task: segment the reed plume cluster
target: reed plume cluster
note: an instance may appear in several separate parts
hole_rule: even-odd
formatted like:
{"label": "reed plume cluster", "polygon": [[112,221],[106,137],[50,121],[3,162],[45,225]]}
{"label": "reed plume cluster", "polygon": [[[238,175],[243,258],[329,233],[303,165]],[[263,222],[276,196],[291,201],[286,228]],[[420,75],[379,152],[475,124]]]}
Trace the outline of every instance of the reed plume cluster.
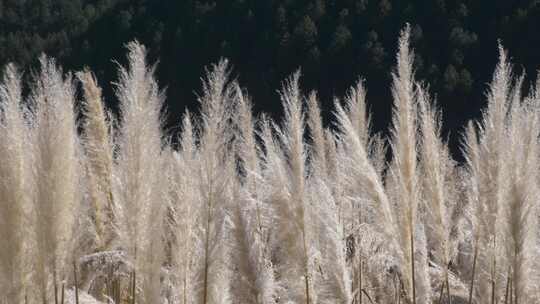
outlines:
{"label": "reed plume cluster", "polygon": [[155,79],[156,66],[147,62],[146,48],[137,42],[127,44],[128,65],[118,67],[119,80],[113,84],[120,109],[117,117],[107,110],[96,78],[89,70],[66,74],[54,60],[43,55],[26,93],[19,70],[12,64],[5,66],[0,84],[0,304],[121,303],[136,304],[175,303],[188,304],[253,303],[343,304],[540,303],[540,236],[538,226],[540,187],[540,82],[534,84],[523,97],[524,76],[515,76],[506,51],[499,46],[499,62],[487,91],[487,105],[480,120],[469,122],[462,135],[464,162],[454,161],[442,133],[442,114],[428,86],[414,77],[414,53],[409,44],[409,26],[399,36],[396,68],[392,75],[393,117],[388,136],[372,133],[364,79],[359,79],[343,98],[335,98],[333,124],[324,126],[317,92],[302,92],[300,70],[285,80],[279,94],[285,112],[281,122],[253,114],[251,97],[231,75],[227,59],[209,67],[203,77],[198,113],[184,112],[179,135],[167,134],[163,125],[165,92]]}

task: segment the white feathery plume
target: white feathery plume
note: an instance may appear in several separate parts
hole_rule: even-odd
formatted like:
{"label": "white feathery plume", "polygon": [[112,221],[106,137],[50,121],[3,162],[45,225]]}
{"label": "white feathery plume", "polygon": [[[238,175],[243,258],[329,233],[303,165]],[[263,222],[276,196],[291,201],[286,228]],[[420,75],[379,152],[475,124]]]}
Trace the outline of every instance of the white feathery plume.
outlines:
{"label": "white feathery plume", "polygon": [[[362,142],[357,129],[351,120],[351,116],[340,104],[335,103],[336,117],[340,140],[340,147],[338,151],[338,158],[340,181],[346,189],[349,197],[354,201],[362,202],[357,210],[353,209],[356,222],[360,219],[360,229],[363,220],[367,220],[370,216],[356,216],[373,212],[373,223],[383,235],[386,240],[387,252],[391,255],[387,258],[397,260],[397,265],[402,265],[404,257],[396,237],[399,228],[394,217],[391,204],[384,187],[381,177],[371,162],[364,142]],[[353,291],[359,297],[362,292],[359,285],[360,266],[363,262],[358,262],[355,271],[358,278]],[[362,246],[367,238],[360,236],[359,231],[353,231],[355,238],[355,246]],[[363,252],[367,252],[371,248],[355,248],[355,254],[359,260]],[[388,266],[381,263],[377,265],[370,265],[369,269],[377,269],[374,271],[380,271]],[[365,203],[366,199],[370,202]],[[370,263],[369,259],[365,262]]]}
{"label": "white feathery plume", "polygon": [[115,229],[113,213],[114,211],[114,204],[112,192],[113,144],[111,136],[111,124],[104,106],[101,93],[101,89],[98,85],[95,76],[87,70],[76,75],[83,84],[84,94],[85,115],[83,145],[87,161],[89,195],[92,202],[94,222],[97,234],[97,247],[102,249],[108,245],[112,240],[113,236],[110,231]]}
{"label": "white feathery plume", "polygon": [[[70,73],[65,78],[61,69],[57,67],[54,60],[47,58],[43,55],[40,59],[41,69],[31,94],[31,100],[34,105],[35,117],[35,134],[36,144],[34,152],[36,157],[35,176],[36,181],[34,207],[36,243],[35,258],[36,262],[35,275],[37,291],[42,302],[47,302],[52,293],[49,293],[52,284],[55,298],[59,298],[60,293],[58,283],[65,278],[67,271],[66,266],[71,264],[67,259],[70,253],[74,221],[79,198],[79,165],[78,160],[79,144],[76,128],[76,115],[74,110],[75,90]],[[53,277],[52,283],[50,279],[51,273]]]}
{"label": "white feathery plume", "polygon": [[[262,153],[263,161],[261,164],[262,168],[262,176],[267,188],[264,200],[265,199],[272,209],[277,209],[285,198],[287,194],[283,186],[287,183],[286,160],[283,154],[283,152],[273,131],[277,128],[267,116],[263,114],[260,119],[260,129],[258,133],[261,140],[264,153]],[[282,246],[276,242],[278,241],[276,235],[269,235],[273,248]]]}
{"label": "white feathery plume", "polygon": [[234,186],[237,204],[234,206],[236,250],[232,253],[238,268],[237,272],[238,280],[233,281],[233,292],[237,301],[249,303],[270,304],[276,301],[278,288],[275,277],[273,265],[270,258],[270,249],[268,241],[270,211],[265,198],[261,167],[258,154],[255,128],[252,113],[251,102],[248,96],[243,92],[238,84],[234,83],[237,114],[237,141],[236,150],[245,175],[242,186],[238,181]]}
{"label": "white feathery plume", "polygon": [[360,140],[364,146],[368,145],[370,140],[371,118],[369,112],[367,108],[366,99],[366,90],[364,85],[365,79],[359,79],[354,86],[350,88],[345,98],[345,106],[350,119],[358,135]]}
{"label": "white feathery plume", "polygon": [[32,181],[31,167],[32,162],[30,134],[31,130],[29,125],[25,118],[25,110],[22,104],[22,92],[20,75],[13,64],[8,64],[5,68],[0,86],[0,155],[2,159],[0,163],[0,243],[4,244],[0,254],[0,302],[18,304],[22,303],[27,290],[26,276],[29,269],[25,266],[28,257],[26,252],[30,242],[29,236],[30,228],[28,218],[31,199]]}
{"label": "white feathery plume", "polygon": [[431,104],[431,99],[426,89],[418,85],[417,90],[418,103],[420,110],[420,122],[421,144],[420,150],[423,188],[423,192],[430,231],[433,231],[433,250],[435,258],[443,270],[441,281],[441,285],[449,283],[448,276],[448,268],[451,262],[450,244],[451,220],[452,211],[447,204],[447,197],[445,180],[447,175],[447,164],[444,144],[441,139],[441,114]]}
{"label": "white feathery plume", "polygon": [[507,281],[511,282],[510,303],[529,303],[534,300],[531,290],[533,278],[532,262],[535,255],[535,235],[538,223],[535,207],[538,196],[538,186],[536,182],[538,174],[538,139],[540,135],[540,123],[538,115],[538,105],[528,104],[528,101],[538,102],[533,99],[529,99],[522,104],[513,104],[513,106],[507,138],[509,142],[507,146],[512,151],[509,163],[511,167],[508,172],[511,183],[509,191],[509,203],[503,207],[506,220],[506,232],[504,241],[506,249],[506,256],[508,263],[509,277]]}
{"label": "white feathery plume", "polygon": [[[347,243],[346,247],[352,273],[353,294],[355,294],[355,301],[362,301],[365,297],[366,288],[365,257],[366,248],[362,248],[365,237],[361,232],[362,228],[369,222],[372,215],[383,215],[391,210],[383,205],[389,202],[383,189],[379,173],[373,166],[368,150],[370,145],[370,117],[366,104],[364,81],[359,79],[354,86],[350,88],[345,99],[345,106],[341,105],[336,98],[335,102],[337,125],[340,131],[336,158],[337,174],[333,179],[334,187],[334,198],[338,204],[339,216],[343,232],[342,240]],[[393,228],[391,223],[389,226],[380,225],[381,230],[390,235]],[[372,183],[381,187],[368,189]],[[391,244],[390,248],[398,248]]]}
{"label": "white feathery plume", "polygon": [[[333,154],[327,155],[327,149],[328,145],[333,145],[335,154],[335,143],[327,141],[322,122],[321,114],[316,94],[312,92],[307,99],[308,111],[308,119],[307,123],[309,128],[312,142],[310,149],[311,163],[311,171],[306,183],[308,200],[314,216],[312,220],[316,223],[313,233],[317,238],[317,243],[320,248],[319,253],[317,280],[318,294],[317,298],[319,303],[350,303],[352,299],[351,285],[352,281],[346,257],[346,243],[345,230],[342,211],[346,201],[343,196],[341,191],[337,189],[339,181],[330,180],[328,176],[327,160],[328,156],[337,156]],[[332,153],[331,146],[328,152]],[[332,137],[327,140],[333,141]]]}
{"label": "white feathery plume", "polygon": [[329,129],[325,129],[324,132],[325,159],[327,172],[324,177],[326,185],[330,188],[335,204],[339,223],[343,226],[342,238],[346,238],[347,226],[345,215],[350,207],[350,205],[346,197],[345,187],[342,173],[340,168],[341,164],[339,163],[340,159],[339,155],[341,155],[343,151],[342,147],[333,131]]}
{"label": "white feathery plume", "polygon": [[311,143],[309,147],[310,161],[310,170],[307,180],[308,195],[310,204],[313,210],[315,231],[312,233],[317,236],[317,243],[319,247],[319,272],[317,278],[318,290],[318,303],[348,303],[352,301],[352,295],[351,286],[352,282],[346,258],[346,237],[345,224],[343,213],[349,211],[346,199],[342,195],[340,180],[333,180],[329,178],[327,149],[329,144],[335,147],[335,143],[327,142],[316,92],[312,91],[307,99],[307,108],[308,112],[307,123],[310,131]]}
{"label": "white feathery plume", "polygon": [[308,119],[307,123],[309,128],[309,132],[311,140],[311,156],[310,154],[311,162],[311,174],[323,177],[324,178],[327,174],[326,152],[325,141],[325,135],[318,98],[316,92],[312,91],[307,99],[308,113]]}
{"label": "white feathery plume", "polygon": [[231,202],[232,182],[234,175],[234,161],[228,150],[231,143],[233,133],[230,125],[232,96],[232,88],[228,83],[228,64],[227,60],[222,60],[217,64],[212,66],[203,82],[203,95],[198,98],[201,105],[201,114],[198,162],[194,165],[194,173],[199,182],[197,194],[199,202],[197,206],[198,212],[196,218],[197,224],[195,231],[199,243],[195,244],[196,251],[193,271],[198,274],[191,288],[198,303],[228,303],[230,299],[229,281],[230,275],[227,265],[230,259],[226,241],[229,237],[231,222],[227,210]]}
{"label": "white feathery plume", "polygon": [[477,292],[475,287],[478,275],[478,255],[480,248],[480,236],[486,224],[484,216],[487,212],[481,201],[480,193],[481,187],[480,183],[483,178],[481,168],[481,156],[480,145],[477,132],[477,128],[474,122],[469,121],[464,136],[463,148],[467,171],[466,192],[469,215],[468,216],[471,222],[472,234],[471,240],[472,242],[471,274],[469,289],[469,297],[468,302],[472,303],[473,297]]}
{"label": "white feathery plume", "polygon": [[377,133],[371,137],[369,144],[369,157],[376,171],[379,176],[383,176],[386,168],[386,162],[388,147],[387,142],[382,133]]}
{"label": "white feathery plume", "polygon": [[193,266],[193,262],[197,257],[196,245],[200,245],[200,236],[196,234],[197,220],[197,214],[199,203],[197,195],[198,189],[198,179],[192,177],[196,170],[197,158],[197,149],[194,136],[194,129],[190,112],[185,111],[182,122],[182,131],[180,141],[180,149],[178,153],[173,152],[171,162],[173,162],[173,171],[171,172],[172,186],[172,224],[173,233],[172,248],[172,257],[177,283],[177,302],[183,304],[194,303],[198,303],[192,287],[193,282],[197,282],[197,274],[194,270]]}
{"label": "white feathery plume", "polygon": [[415,279],[417,291],[417,303],[432,303],[434,294],[433,293],[431,285],[431,279],[429,270],[430,266],[430,257],[428,251],[428,245],[426,237],[425,227],[423,221],[418,221],[415,228],[415,242],[416,240],[414,257],[417,263],[415,267],[417,270]]}
{"label": "white feathery plume", "polygon": [[507,54],[499,44],[499,62],[497,66],[487,96],[489,102],[481,120],[478,151],[478,174],[473,176],[474,182],[478,187],[478,212],[482,212],[476,217],[478,228],[478,273],[479,277],[475,295],[481,303],[490,303],[499,296],[499,291],[502,287],[498,279],[500,272],[508,271],[499,267],[503,264],[498,257],[503,255],[498,254],[502,247],[501,224],[501,216],[502,206],[506,200],[508,191],[507,166],[505,168],[505,161],[508,155],[505,145],[505,137],[508,111],[512,100],[512,75],[511,66],[507,59]]}
{"label": "white feathery plume", "polygon": [[[376,206],[377,218],[383,218],[385,223],[381,228],[389,240],[393,240],[398,229],[392,212],[391,205],[385,192],[384,186],[380,177],[370,161],[365,147],[361,141],[356,129],[349,117],[348,113],[344,110],[340,104],[336,104],[336,118],[340,133],[340,138],[343,145],[344,153],[343,159],[340,159],[340,167],[349,170],[342,173],[347,175],[346,180],[357,188],[367,192],[367,194]],[[394,250],[400,250],[397,246]]]}
{"label": "white feathery plume", "polygon": [[320,253],[318,259],[317,272],[317,303],[352,303],[353,297],[351,272],[347,262],[347,247],[343,224],[340,220],[340,214],[330,188],[326,184],[326,182],[319,177],[314,177],[309,179],[307,196],[314,211],[318,227],[315,228],[318,234],[318,243]]}
{"label": "white feathery plume", "polygon": [[329,181],[334,181],[333,186],[337,185],[338,179],[338,169],[337,148],[336,137],[333,131],[329,129],[324,129],[324,135],[325,153],[326,159],[327,177]]}
{"label": "white feathery plume", "polygon": [[283,156],[286,160],[286,174],[287,180],[281,186],[284,192],[282,198],[276,202],[276,207],[279,220],[277,235],[282,247],[282,258],[280,266],[280,273],[283,283],[288,289],[288,299],[297,303],[316,304],[316,288],[314,288],[314,270],[317,253],[316,238],[313,234],[314,222],[310,203],[306,197],[306,171],[305,167],[306,153],[304,138],[305,124],[301,93],[299,87],[300,72],[296,71],[284,84],[280,93],[284,108],[284,119],[282,129],[277,130],[284,149]]}
{"label": "white feathery plume", "polygon": [[155,67],[149,67],[146,62],[146,48],[136,41],[128,43],[128,67],[119,67],[120,78],[116,88],[116,93],[120,103],[121,122],[120,131],[118,163],[118,171],[120,184],[116,194],[121,209],[117,214],[121,219],[119,223],[122,243],[134,267],[135,286],[138,291],[136,297],[141,303],[154,303],[159,302],[160,294],[160,276],[164,245],[163,240],[163,214],[165,207],[166,183],[161,183],[160,176],[163,168],[162,153],[162,137],[161,108],[164,97],[154,77]]}
{"label": "white feathery plume", "polygon": [[416,286],[415,277],[416,273],[414,255],[415,235],[419,194],[419,188],[417,166],[417,151],[416,94],[414,88],[413,60],[414,56],[409,46],[410,27],[408,24],[401,34],[399,40],[396,71],[393,75],[393,82],[392,91],[394,102],[392,137],[391,144],[393,155],[393,163],[390,169],[399,194],[396,198],[394,211],[400,227],[398,236],[400,245],[405,259],[402,265],[404,269],[402,276],[406,297],[410,303],[416,303]]}

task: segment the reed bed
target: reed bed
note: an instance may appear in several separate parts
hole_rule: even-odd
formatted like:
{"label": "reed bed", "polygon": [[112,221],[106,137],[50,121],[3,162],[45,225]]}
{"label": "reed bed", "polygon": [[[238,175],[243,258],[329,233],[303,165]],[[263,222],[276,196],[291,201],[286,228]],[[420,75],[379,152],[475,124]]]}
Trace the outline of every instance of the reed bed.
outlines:
{"label": "reed bed", "polygon": [[156,66],[147,62],[145,47],[135,41],[127,45],[128,65],[118,67],[119,80],[113,84],[119,104],[118,117],[106,108],[97,79],[89,70],[66,74],[53,59],[43,56],[26,95],[20,73],[12,63],[5,67],[0,82],[0,304],[38,303],[42,304],[87,303],[144,304],[167,303],[195,304],[242,303],[444,304],[449,303],[522,304],[540,303],[540,235],[538,231],[540,170],[540,82],[532,85],[527,96],[523,96],[524,76],[515,76],[506,51],[499,46],[499,62],[487,90],[487,105],[480,120],[468,122],[462,137],[463,164],[453,160],[442,132],[442,114],[428,86],[414,77],[414,53],[409,43],[410,30],[407,25],[400,34],[391,90],[393,98],[393,117],[388,136],[372,133],[364,80],[360,79],[343,98],[335,98],[333,124],[324,126],[317,92],[302,92],[300,70],[285,80],[279,93],[284,110],[282,121],[273,121],[263,114],[255,116],[249,95],[231,75],[226,59],[208,68],[198,97],[201,108],[195,113],[185,111],[179,136],[163,131],[165,92],[154,77]]}

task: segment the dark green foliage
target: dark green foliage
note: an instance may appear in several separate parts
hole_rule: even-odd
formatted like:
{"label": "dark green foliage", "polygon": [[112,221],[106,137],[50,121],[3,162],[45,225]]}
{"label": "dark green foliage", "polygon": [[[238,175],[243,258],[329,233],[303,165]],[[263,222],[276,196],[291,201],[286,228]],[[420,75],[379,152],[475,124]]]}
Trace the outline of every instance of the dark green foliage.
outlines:
{"label": "dark green foliage", "polygon": [[[444,111],[445,130],[455,134],[464,121],[479,114],[485,88],[496,60],[497,38],[514,54],[516,62],[525,67],[528,76],[534,76],[536,67],[540,60],[540,5],[538,1],[448,0],[340,0],[235,0],[229,1],[185,0],[0,0],[0,66],[12,60],[27,70],[35,65],[35,60],[42,51],[57,58],[68,69],[81,69],[85,64],[95,71],[103,85],[116,78],[115,66],[110,59],[122,60],[123,44],[135,38],[148,46],[151,59],[160,59],[157,75],[161,83],[168,87],[168,105],[170,123],[176,123],[185,106],[192,107],[196,102],[195,94],[204,66],[226,56],[234,65],[234,72],[253,94],[256,110],[264,110],[279,116],[281,110],[274,87],[300,66],[303,70],[303,87],[307,90],[318,88],[324,115],[328,116],[333,96],[340,96],[361,75],[367,79],[368,99],[374,112],[375,130],[386,128],[391,100],[388,88],[390,77],[388,72],[395,63],[395,37],[406,21],[411,24],[411,41],[417,52],[415,65],[418,78],[429,80]],[[104,94],[108,103],[114,108],[117,104],[109,88]],[[451,143],[457,143],[452,136]]]}

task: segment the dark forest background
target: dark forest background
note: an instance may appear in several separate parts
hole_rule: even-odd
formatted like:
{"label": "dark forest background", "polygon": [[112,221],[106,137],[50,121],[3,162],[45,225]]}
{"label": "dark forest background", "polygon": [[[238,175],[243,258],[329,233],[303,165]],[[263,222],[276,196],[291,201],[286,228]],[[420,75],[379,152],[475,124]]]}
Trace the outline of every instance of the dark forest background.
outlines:
{"label": "dark forest background", "polygon": [[458,150],[458,133],[466,120],[478,116],[485,101],[484,95],[497,61],[497,38],[509,50],[518,72],[525,71],[528,83],[535,78],[540,59],[540,0],[311,0],[232,0],[214,1],[167,0],[0,0],[0,65],[13,61],[23,68],[27,78],[42,52],[54,57],[67,69],[77,70],[87,66],[94,71],[105,89],[106,102],[114,109],[116,102],[110,83],[117,75],[115,61],[125,63],[125,43],[136,38],[148,47],[151,61],[160,60],[157,72],[160,84],[167,87],[168,126],[174,130],[186,106],[194,110],[204,67],[222,57],[229,58],[233,66],[233,73],[254,99],[256,111],[264,110],[279,118],[281,103],[276,92],[282,80],[298,68],[303,72],[302,84],[305,91],[318,89],[327,123],[331,116],[333,96],[341,96],[360,76],[365,77],[375,130],[385,129],[389,123],[391,111],[390,74],[394,65],[398,33],[408,21],[411,25],[417,78],[428,82],[444,112],[445,133],[449,136],[454,152]]}

